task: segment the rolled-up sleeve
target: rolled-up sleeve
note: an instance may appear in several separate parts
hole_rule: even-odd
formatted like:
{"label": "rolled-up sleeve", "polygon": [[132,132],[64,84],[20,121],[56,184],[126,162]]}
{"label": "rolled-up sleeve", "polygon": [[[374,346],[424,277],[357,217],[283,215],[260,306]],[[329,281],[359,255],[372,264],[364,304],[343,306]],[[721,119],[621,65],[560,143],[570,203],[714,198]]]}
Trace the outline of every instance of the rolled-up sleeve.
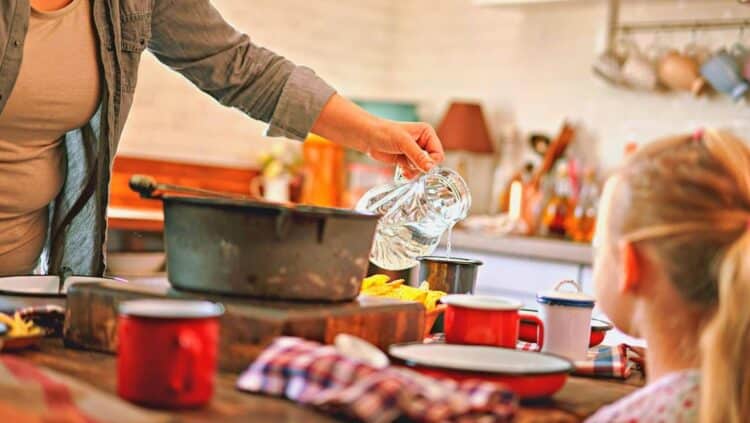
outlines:
{"label": "rolled-up sleeve", "polygon": [[293,139],[304,139],[335,90],[308,68],[296,65],[290,61],[266,49],[253,44],[248,36],[238,31],[226,22],[208,0],[156,0],[151,23],[152,34],[148,49],[163,63],[183,75],[199,88],[224,105],[237,108],[252,118],[269,123],[267,135],[287,137]]}

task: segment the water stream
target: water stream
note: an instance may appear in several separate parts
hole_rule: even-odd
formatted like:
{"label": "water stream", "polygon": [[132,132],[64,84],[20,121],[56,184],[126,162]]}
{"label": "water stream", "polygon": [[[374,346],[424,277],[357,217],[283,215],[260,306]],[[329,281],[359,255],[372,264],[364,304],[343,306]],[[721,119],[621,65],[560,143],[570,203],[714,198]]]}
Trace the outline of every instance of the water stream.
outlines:
{"label": "water stream", "polygon": [[447,233],[447,237],[446,254],[447,258],[451,258],[452,254],[452,233],[453,225],[451,225],[448,229]]}

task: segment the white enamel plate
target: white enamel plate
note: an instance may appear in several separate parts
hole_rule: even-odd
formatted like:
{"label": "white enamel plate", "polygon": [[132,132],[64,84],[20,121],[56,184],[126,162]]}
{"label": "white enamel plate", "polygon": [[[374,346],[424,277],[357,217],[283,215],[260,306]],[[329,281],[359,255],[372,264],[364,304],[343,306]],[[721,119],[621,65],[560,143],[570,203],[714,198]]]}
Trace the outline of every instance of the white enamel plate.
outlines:
{"label": "white enamel plate", "polygon": [[462,371],[478,372],[508,375],[533,375],[567,373],[573,369],[571,363],[565,359],[550,355],[533,352],[491,347],[444,344],[409,344],[392,346],[389,350],[390,356],[414,365]]}
{"label": "white enamel plate", "polygon": [[499,384],[515,393],[523,399],[533,399],[551,397],[563,387],[572,368],[572,363],[562,358],[540,353],[482,346],[473,346],[442,344],[406,344],[391,346],[389,350],[391,356],[417,371],[438,379],[452,379],[458,382],[473,379]]}

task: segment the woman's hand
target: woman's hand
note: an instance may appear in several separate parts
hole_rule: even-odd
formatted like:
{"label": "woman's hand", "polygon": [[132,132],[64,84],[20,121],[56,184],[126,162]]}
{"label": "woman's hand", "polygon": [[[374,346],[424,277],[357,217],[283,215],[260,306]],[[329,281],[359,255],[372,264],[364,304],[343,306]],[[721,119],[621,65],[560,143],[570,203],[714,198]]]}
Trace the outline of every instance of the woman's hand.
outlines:
{"label": "woman's hand", "polygon": [[444,159],[444,152],[440,141],[435,131],[430,125],[423,123],[392,122],[383,120],[376,131],[376,135],[369,137],[366,152],[374,159],[383,162],[400,166],[407,178],[413,178],[421,172],[427,172]]}
{"label": "woman's hand", "polygon": [[376,160],[400,166],[407,178],[413,178],[421,172],[426,172],[444,159],[443,148],[433,128],[426,123],[412,123],[388,121],[371,115],[353,103],[336,94],[329,100],[312,128],[312,132],[339,144],[367,153]]}

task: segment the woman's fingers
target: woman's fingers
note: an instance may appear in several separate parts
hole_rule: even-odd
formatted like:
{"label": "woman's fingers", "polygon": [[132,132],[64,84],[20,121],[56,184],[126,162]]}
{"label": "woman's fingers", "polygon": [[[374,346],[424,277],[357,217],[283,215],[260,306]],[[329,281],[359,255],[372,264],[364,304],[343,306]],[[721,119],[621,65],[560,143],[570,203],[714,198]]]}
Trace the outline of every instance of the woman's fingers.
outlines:
{"label": "woman's fingers", "polygon": [[370,153],[371,157],[382,162],[398,165],[403,171],[405,177],[412,178],[422,172],[428,172],[444,159],[444,152],[440,141],[432,126],[422,123],[407,123],[384,121],[385,129],[383,133],[387,134],[383,141],[371,144]]}
{"label": "woman's fingers", "polygon": [[437,134],[432,126],[423,123],[419,123],[417,128],[418,132],[417,142],[423,150],[424,150],[429,154],[432,159],[439,163],[444,160],[444,150]]}
{"label": "woman's fingers", "polygon": [[370,156],[376,160],[385,163],[396,165],[401,168],[405,177],[412,179],[420,173],[405,155],[384,153],[379,151],[371,151]]}
{"label": "woman's fingers", "polygon": [[420,170],[426,172],[432,169],[436,163],[434,159],[430,156],[430,152],[423,149],[420,145],[420,138],[421,134],[417,134],[417,138],[415,139],[413,134],[411,134],[407,131],[404,131],[398,142],[399,147],[406,157],[410,160],[412,164]]}

